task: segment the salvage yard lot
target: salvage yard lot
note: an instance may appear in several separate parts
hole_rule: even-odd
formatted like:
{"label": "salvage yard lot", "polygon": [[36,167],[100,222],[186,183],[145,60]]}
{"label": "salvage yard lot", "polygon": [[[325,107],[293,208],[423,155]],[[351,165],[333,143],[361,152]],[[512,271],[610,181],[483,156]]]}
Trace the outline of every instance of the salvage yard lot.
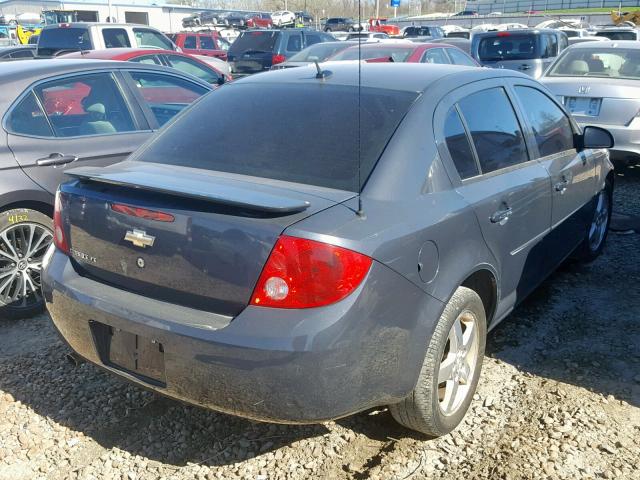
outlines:
{"label": "salvage yard lot", "polygon": [[[639,234],[622,235],[611,232],[604,254],[591,265],[566,264],[490,334],[478,393],[464,422],[453,434],[431,441],[398,427],[385,409],[370,411],[323,425],[291,426],[263,424],[187,406],[135,387],[87,363],[75,368],[64,359],[68,349],[57,336],[46,314],[31,320],[0,321],[0,480],[39,479],[104,479],[317,478],[390,479],[423,478],[470,479],[589,478],[640,479],[640,305]],[[640,216],[640,168],[633,168],[616,177],[615,212]]]}

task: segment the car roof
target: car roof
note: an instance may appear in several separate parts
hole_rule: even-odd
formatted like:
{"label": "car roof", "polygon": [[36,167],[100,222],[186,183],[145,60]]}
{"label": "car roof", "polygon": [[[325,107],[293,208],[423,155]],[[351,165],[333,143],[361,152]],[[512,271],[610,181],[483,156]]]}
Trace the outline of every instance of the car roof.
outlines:
{"label": "car roof", "polygon": [[406,42],[388,43],[384,42],[366,43],[361,43],[358,47],[358,43],[348,49],[353,50],[357,48],[364,50],[374,50],[382,48],[387,49],[395,49],[410,48],[415,49],[428,44],[424,43],[418,43],[407,40]]}
{"label": "car roof", "polygon": [[620,48],[640,50],[640,42],[635,40],[609,40],[605,41],[598,41],[579,43],[571,46],[571,50],[582,49],[588,49],[593,47],[597,47],[598,49],[609,48],[613,49]]}
{"label": "car roof", "polygon": [[506,36],[505,34],[513,35],[526,33],[533,34],[543,34],[541,33],[553,34],[564,33],[556,29],[550,29],[542,28],[544,29],[530,28],[519,28],[521,29],[499,30],[493,30],[484,32],[480,32],[474,33],[473,37],[490,36],[495,36],[500,34]]}
{"label": "car roof", "polygon": [[166,54],[180,54],[174,51],[161,49],[135,48],[108,48],[110,49],[93,50],[69,53],[63,56],[64,59],[77,58],[111,60],[129,59],[141,55]]}
{"label": "car roof", "polygon": [[318,79],[316,66],[312,65],[288,69],[277,70],[254,75],[235,81],[232,85],[252,83],[257,84],[294,84],[323,82],[322,84],[358,87],[359,71],[362,79],[361,85],[365,87],[408,92],[423,92],[432,84],[446,77],[455,76],[460,81],[460,85],[479,80],[501,77],[512,77],[531,78],[521,73],[509,70],[434,64],[428,65],[417,63],[370,63],[355,61],[338,61],[320,63],[321,70],[331,73],[322,79]]}
{"label": "car roof", "polygon": [[[120,28],[129,26],[132,27],[143,27],[148,28],[154,30],[158,30],[154,28],[147,25],[140,24],[126,23],[87,22],[76,22],[66,23],[62,22],[62,23],[47,25],[42,29],[44,30],[58,28],[78,28],[101,27],[120,27]],[[65,25],[65,27],[60,27],[60,25]]]}

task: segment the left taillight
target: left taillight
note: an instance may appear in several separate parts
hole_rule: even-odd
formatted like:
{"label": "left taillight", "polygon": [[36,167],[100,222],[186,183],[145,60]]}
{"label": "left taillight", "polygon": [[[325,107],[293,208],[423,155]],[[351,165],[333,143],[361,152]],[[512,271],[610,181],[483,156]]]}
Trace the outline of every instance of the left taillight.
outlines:
{"label": "left taillight", "polygon": [[357,252],[333,245],[301,238],[282,235],[277,241],[265,265],[252,295],[251,304],[256,306],[295,309],[311,308],[324,306],[340,301],[349,295],[362,283],[372,264],[372,258]]}
{"label": "left taillight", "polygon": [[66,237],[65,230],[62,218],[62,210],[63,194],[58,190],[55,197],[54,212],[54,243],[56,247],[64,253],[69,254],[69,250],[70,250],[68,241]]}
{"label": "left taillight", "polygon": [[286,61],[286,59],[285,55],[279,54],[274,54],[272,57],[272,65],[274,65],[282,63]]}

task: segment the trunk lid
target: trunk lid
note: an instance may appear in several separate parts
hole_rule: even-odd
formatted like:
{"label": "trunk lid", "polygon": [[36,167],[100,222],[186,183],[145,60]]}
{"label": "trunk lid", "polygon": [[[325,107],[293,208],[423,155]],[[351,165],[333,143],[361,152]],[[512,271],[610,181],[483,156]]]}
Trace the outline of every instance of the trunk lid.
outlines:
{"label": "trunk lid", "polygon": [[543,82],[558,98],[580,124],[628,125],[640,110],[640,87],[631,85],[629,80],[608,78],[580,77],[544,77]]}
{"label": "trunk lid", "polygon": [[[69,171],[78,181],[63,185],[63,214],[69,227],[68,234],[74,266],[81,274],[135,293],[177,304],[234,317],[245,308],[264,265],[279,235],[290,225],[352,197],[354,193],[299,184],[183,167],[137,162],[124,162],[107,168],[82,168]],[[162,214],[153,220],[148,212]]]}

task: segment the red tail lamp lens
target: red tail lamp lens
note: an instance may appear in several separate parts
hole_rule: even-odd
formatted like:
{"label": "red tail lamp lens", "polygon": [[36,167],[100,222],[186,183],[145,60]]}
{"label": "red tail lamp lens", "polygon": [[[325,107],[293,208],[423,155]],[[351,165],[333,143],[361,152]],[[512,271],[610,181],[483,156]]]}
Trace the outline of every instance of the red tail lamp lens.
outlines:
{"label": "red tail lamp lens", "polygon": [[320,242],[289,236],[280,236],[267,261],[252,295],[251,304],[256,306],[297,309],[320,307],[340,301],[353,292],[361,283],[369,271],[372,261],[370,257],[344,248]]}
{"label": "red tail lamp lens", "polygon": [[282,63],[286,61],[286,57],[284,55],[278,54],[274,54],[272,57],[272,64],[274,65]]}
{"label": "red tail lamp lens", "polygon": [[69,254],[70,248],[66,237],[65,230],[62,218],[62,210],[63,194],[58,190],[55,197],[54,212],[54,234],[53,234],[55,246],[64,253]]}

